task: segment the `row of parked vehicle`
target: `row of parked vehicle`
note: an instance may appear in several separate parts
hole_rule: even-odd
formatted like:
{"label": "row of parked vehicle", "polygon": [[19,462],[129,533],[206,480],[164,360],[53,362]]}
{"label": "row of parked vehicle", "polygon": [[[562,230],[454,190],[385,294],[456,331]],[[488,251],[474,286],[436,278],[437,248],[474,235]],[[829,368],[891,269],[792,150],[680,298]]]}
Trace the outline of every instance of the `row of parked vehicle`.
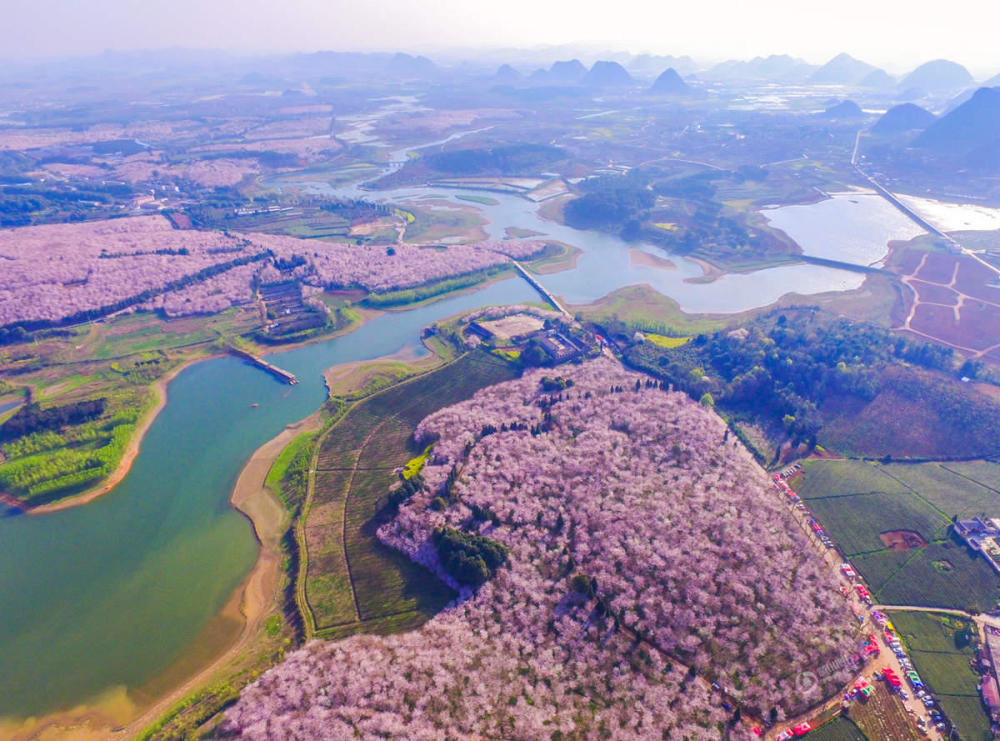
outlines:
{"label": "row of parked vehicle", "polygon": [[833,541],[827,536],[825,532],[803,503],[798,495],[787,485],[786,480],[795,474],[802,467],[797,463],[772,476],[775,486],[787,496],[794,506],[802,512],[808,515],[808,524],[816,536],[827,549],[835,548]]}
{"label": "row of parked vehicle", "polygon": [[[872,618],[883,629],[883,641],[896,657],[915,698],[919,700],[928,711],[928,718],[918,718],[917,723],[918,727],[925,730],[932,725],[940,730],[944,730],[948,727],[932,696],[926,689],[891,622],[885,615],[877,610],[872,610]],[[908,701],[910,697],[901,680],[891,668],[887,668],[879,678],[884,679],[889,685],[891,690],[896,692],[902,700]]]}
{"label": "row of parked vehicle", "polygon": [[[887,616],[876,610],[872,610],[873,598],[849,562],[841,563],[841,572],[855,588],[859,598],[871,611],[871,617],[883,631],[882,639],[896,657],[915,698],[919,700],[928,711],[928,716],[917,719],[918,729],[925,733],[932,726],[943,731],[947,725],[932,696],[927,691]],[[835,545],[806,507],[799,496],[785,482],[801,469],[801,465],[796,463],[773,475],[774,485],[786,495],[791,503],[808,517],[808,524],[813,532],[826,548],[833,549]],[[896,692],[903,701],[909,701],[911,695],[903,686],[903,682],[890,667],[881,673],[877,672],[872,676],[874,680],[885,680],[891,691]],[[781,732],[776,738],[780,741],[787,741],[797,736],[805,735],[811,728],[807,722]],[[874,635],[869,635],[868,654],[878,656],[878,647]],[[856,692],[867,696],[873,688],[865,682],[865,687],[855,688]],[[858,614],[859,620],[864,625],[866,615]],[[841,590],[848,596],[848,587]],[[912,708],[906,711],[912,713]]]}

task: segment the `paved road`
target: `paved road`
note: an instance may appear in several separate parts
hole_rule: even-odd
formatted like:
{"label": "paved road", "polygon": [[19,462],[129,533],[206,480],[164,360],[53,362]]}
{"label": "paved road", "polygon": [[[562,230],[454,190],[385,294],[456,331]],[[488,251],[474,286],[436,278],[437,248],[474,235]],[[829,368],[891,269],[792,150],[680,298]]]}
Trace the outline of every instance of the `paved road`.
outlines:
{"label": "paved road", "polygon": [[928,222],[899,200],[898,196],[880,183],[872,176],[866,173],[857,162],[860,142],[863,131],[859,131],[856,136],[855,144],[851,159],[851,164],[861,177],[867,180],[875,189],[878,193],[922,228],[944,240],[964,255],[980,263],[1000,277],[1000,268],[981,258],[978,253],[964,246],[948,234]]}
{"label": "paved road", "polygon": [[[809,513],[808,508],[804,511],[788,502],[794,517],[803,529],[810,544],[833,572],[836,583],[848,586],[847,599],[854,614],[865,614],[867,618],[858,635],[876,634],[882,649],[878,658],[868,662],[844,689],[845,693],[857,679],[863,678],[871,681],[873,671],[891,667],[900,678],[906,675],[896,655],[886,647],[882,639],[883,633],[868,614],[871,609],[888,610],[903,610],[912,609],[933,612],[946,612],[966,616],[962,611],[937,610],[930,608],[899,606],[873,605],[870,609],[857,595],[855,584],[862,583],[861,579],[850,580],[845,577],[841,569],[843,558],[836,549],[827,549],[812,530],[808,523]],[[841,694],[797,717],[788,719],[769,730],[765,737],[765,741],[773,739],[778,731],[818,716],[823,710],[840,704]],[[898,695],[894,695],[895,701],[901,703],[914,723],[918,717],[927,717],[928,711],[911,691],[909,700],[903,701]],[[940,741],[944,738],[935,728],[929,728],[926,737],[934,741]],[[777,494],[784,500],[786,496],[778,490]],[[999,627],[1000,619],[991,618]],[[886,691],[882,686],[877,691]]]}

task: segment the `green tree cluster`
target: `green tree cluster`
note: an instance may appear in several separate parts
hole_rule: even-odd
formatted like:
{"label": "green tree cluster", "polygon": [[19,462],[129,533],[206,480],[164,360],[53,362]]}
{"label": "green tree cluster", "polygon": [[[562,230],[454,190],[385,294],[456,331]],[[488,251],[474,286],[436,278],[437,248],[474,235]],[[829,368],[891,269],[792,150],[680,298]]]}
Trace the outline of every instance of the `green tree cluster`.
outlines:
{"label": "green tree cluster", "polygon": [[433,539],[445,572],[461,583],[478,586],[486,582],[500,566],[507,562],[507,550],[503,545],[486,537],[467,533],[448,527],[439,527],[434,530]]}

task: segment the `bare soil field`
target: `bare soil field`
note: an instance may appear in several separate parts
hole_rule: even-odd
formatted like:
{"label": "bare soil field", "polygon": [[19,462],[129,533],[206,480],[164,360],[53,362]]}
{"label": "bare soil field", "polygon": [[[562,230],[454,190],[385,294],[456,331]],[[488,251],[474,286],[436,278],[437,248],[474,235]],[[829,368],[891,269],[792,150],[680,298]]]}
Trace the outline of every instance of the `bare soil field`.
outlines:
{"label": "bare soil field", "polygon": [[902,319],[897,329],[949,346],[968,356],[996,360],[995,350],[1000,347],[1000,287],[994,272],[968,256],[904,248],[904,254],[893,257],[896,269],[902,272],[901,280],[906,287],[902,296]]}
{"label": "bare soil field", "polygon": [[950,306],[956,306],[959,302],[959,298],[955,291],[948,287],[933,283],[928,283],[918,279],[914,279],[911,284],[919,293],[921,303],[925,303],[940,304]]}
{"label": "bare soil field", "polygon": [[466,127],[485,120],[508,120],[520,118],[520,114],[515,111],[506,109],[460,109],[458,110],[423,111],[412,113],[402,113],[391,116],[379,122],[375,130],[384,137],[404,135],[411,138],[414,134],[440,134],[456,127]]}
{"label": "bare soil field", "polygon": [[927,545],[926,540],[918,532],[910,530],[895,530],[881,533],[879,537],[888,550],[893,551],[900,551],[923,548]]}
{"label": "bare soil field", "polygon": [[525,314],[515,314],[510,316],[490,321],[480,322],[481,325],[489,330],[500,339],[505,340],[530,333],[541,329],[544,323],[536,317]]}

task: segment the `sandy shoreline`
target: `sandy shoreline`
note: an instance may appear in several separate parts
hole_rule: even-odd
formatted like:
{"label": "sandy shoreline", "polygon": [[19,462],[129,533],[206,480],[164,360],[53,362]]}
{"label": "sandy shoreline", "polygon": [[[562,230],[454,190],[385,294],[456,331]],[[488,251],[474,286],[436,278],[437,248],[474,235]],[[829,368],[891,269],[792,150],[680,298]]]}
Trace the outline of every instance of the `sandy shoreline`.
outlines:
{"label": "sandy shoreline", "polygon": [[684,282],[691,283],[707,283],[712,282],[725,275],[725,272],[716,266],[702,259],[690,256],[690,255],[685,258],[695,263],[703,270],[703,275],[695,278],[687,278]]}
{"label": "sandy shoreline", "polygon": [[395,353],[370,360],[351,361],[332,366],[322,373],[327,387],[328,392],[343,393],[352,389],[340,389],[341,385],[350,381],[352,375],[366,366],[377,366],[383,363],[404,363],[420,370],[428,370],[442,361],[433,351],[429,355],[419,356],[412,347],[405,347]]}
{"label": "sandy shoreline", "polygon": [[[217,616],[241,621],[237,637],[207,663],[172,686],[164,680],[171,667],[150,682],[167,688],[165,692],[150,691],[148,706],[134,695],[142,696],[144,688],[110,687],[107,692],[70,709],[24,719],[0,719],[0,740],[39,741],[70,739],[74,741],[133,738],[165,715],[175,705],[235,660],[260,633],[264,620],[280,607],[281,568],[284,556],[280,543],[290,517],[281,502],[264,486],[266,476],[277,457],[295,436],[322,428],[322,414],[319,410],[304,419],[291,424],[255,451],[244,464],[229,499],[231,506],[249,520],[260,551],[254,564],[240,585],[235,588]],[[126,477],[139,453],[145,435],[166,404],[169,383],[188,367],[223,355],[218,353],[187,359],[153,384],[157,403],[142,416],[117,468],[101,485],[82,494],[26,510],[28,514],[40,515],[84,505],[111,491]],[[387,361],[408,363],[421,370],[424,363],[432,365],[441,362],[435,352],[419,359],[411,348],[378,358],[331,366],[323,375],[329,390],[331,382],[343,381],[363,366]],[[281,348],[282,352],[351,333],[372,319],[394,309],[381,310],[358,307],[360,321],[340,331],[291,346]],[[449,296],[476,290],[510,276],[502,275]],[[422,304],[444,298],[436,295]],[[402,312],[415,307],[408,306],[397,309]]]}
{"label": "sandy shoreline", "polygon": [[[148,430],[166,404],[169,384],[176,376],[194,364],[224,356],[225,352],[189,358],[151,385],[157,397],[156,403],[140,420],[117,467],[102,484],[88,491],[53,502],[32,507],[9,495],[0,492],[0,503],[31,515],[42,515],[64,510],[89,503],[114,489],[128,474],[140,450],[142,442]],[[301,342],[282,346],[277,352],[286,352],[308,345],[332,339],[354,331],[372,319],[383,314],[384,310],[369,309],[364,307],[356,307],[360,321],[333,333]],[[264,349],[265,354],[274,353],[275,349]]]}
{"label": "sandy shoreline", "polygon": [[152,385],[157,398],[156,404],[140,420],[117,467],[101,485],[84,493],[46,504],[33,507],[25,506],[24,513],[31,515],[40,515],[64,510],[86,504],[109,492],[122,481],[129,472],[139,452],[143,440],[147,431],[167,403],[167,386],[179,373],[194,364],[217,356],[210,356],[191,359],[182,363]]}
{"label": "sandy shoreline", "polygon": [[[259,547],[258,557],[250,572],[228,600],[224,611],[230,611],[237,601],[243,624],[236,641],[204,667],[164,695],[115,733],[138,734],[161,718],[171,707],[204,683],[240,653],[258,633],[264,620],[280,606],[280,581],[283,556],[281,541],[289,522],[289,514],[277,497],[265,486],[267,474],[286,446],[296,437],[304,433],[319,431],[323,425],[323,417],[319,410],[304,419],[288,425],[276,436],[257,449],[246,462],[230,496],[230,504],[249,520]],[[419,368],[423,361],[433,366],[441,361],[434,353],[418,359],[413,350],[405,350],[370,360],[356,361],[331,366],[322,374],[329,388],[362,367],[383,362],[407,362]]]}
{"label": "sandy shoreline", "polygon": [[[235,639],[206,664],[156,697],[152,703],[145,707],[123,688],[112,688],[108,696],[69,710],[6,725],[0,721],[0,738],[21,741],[41,741],[49,739],[73,739],[79,741],[113,738],[133,738],[164,716],[172,707],[223,670],[259,635],[264,620],[280,608],[281,569],[284,556],[280,542],[289,522],[289,515],[283,505],[265,485],[266,476],[283,449],[299,434],[320,430],[324,421],[318,410],[304,419],[287,425],[280,433],[257,449],[244,464],[229,498],[230,505],[248,519],[258,545],[258,556],[250,571],[228,598],[219,615],[240,621],[241,625]],[[435,353],[418,359],[412,349],[378,358],[335,365],[323,372],[327,384],[342,382],[363,366],[385,362],[406,362],[417,366],[441,362]],[[175,375],[199,358],[184,364],[161,380],[164,388]],[[151,421],[161,407],[162,403],[148,415]],[[161,393],[161,402],[165,402],[165,393]],[[141,696],[143,688],[135,688]]]}
{"label": "sandy shoreline", "polygon": [[281,540],[289,521],[289,513],[265,485],[266,477],[276,459],[292,439],[303,433],[319,430],[322,426],[322,417],[318,411],[304,419],[290,424],[276,436],[257,449],[244,465],[229,499],[231,505],[249,521],[259,547],[257,560],[249,573],[227,601],[226,610],[231,610],[234,603],[238,603],[243,624],[237,640],[206,665],[144,710],[119,731],[127,736],[137,734],[155,722],[175,704],[208,680],[241,652],[257,634],[264,620],[280,606],[280,580],[283,557]]}
{"label": "sandy shoreline", "polygon": [[[676,269],[677,265],[669,259],[652,254],[636,248],[629,248],[629,260],[630,264],[659,269]],[[702,265],[703,270],[706,268]]]}

